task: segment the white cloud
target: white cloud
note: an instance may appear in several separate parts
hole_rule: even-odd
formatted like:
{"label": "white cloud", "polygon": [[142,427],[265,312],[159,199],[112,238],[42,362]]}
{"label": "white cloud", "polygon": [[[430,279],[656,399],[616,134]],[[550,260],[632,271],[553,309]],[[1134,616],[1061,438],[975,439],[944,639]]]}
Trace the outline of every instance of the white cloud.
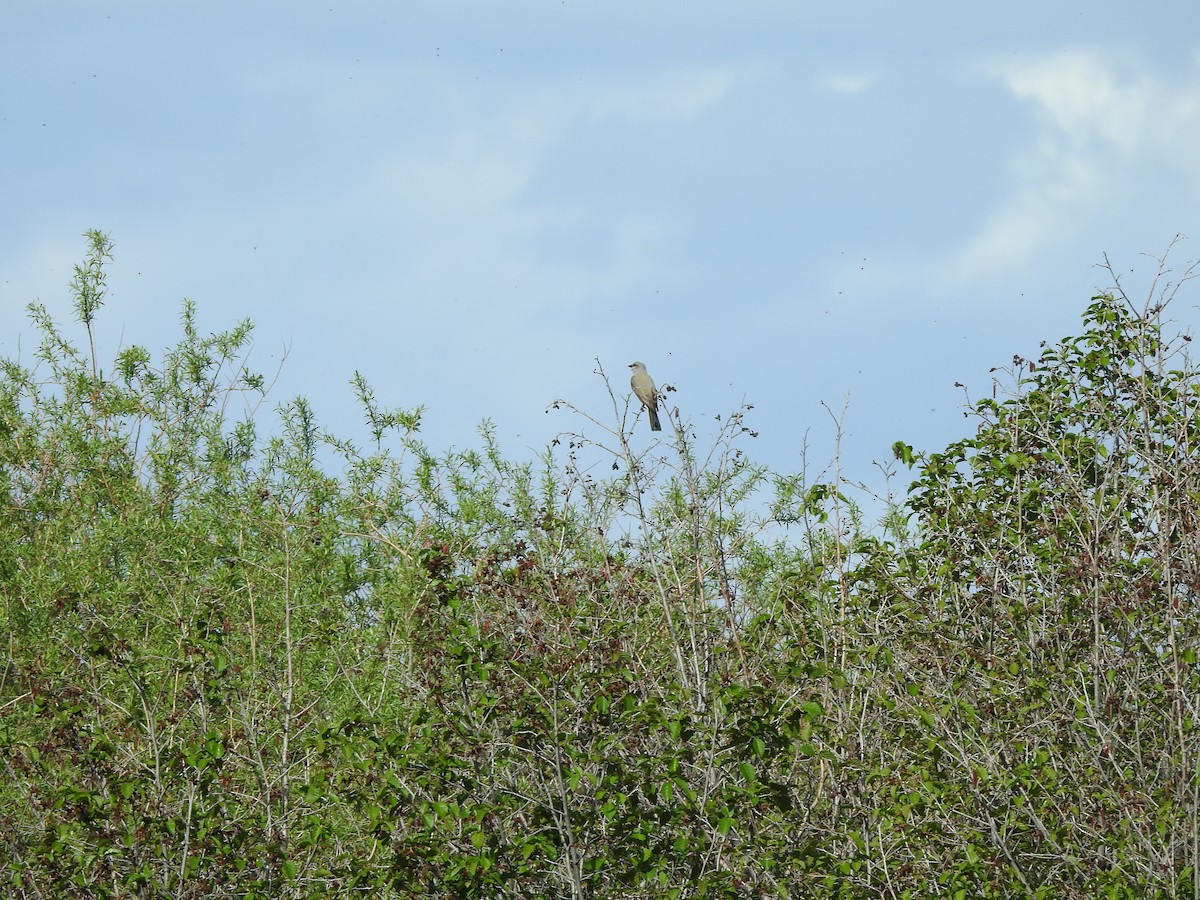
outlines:
{"label": "white cloud", "polygon": [[695,118],[720,104],[739,87],[756,79],[759,75],[754,67],[729,65],[677,67],[642,77],[590,79],[570,91],[583,101],[582,109],[596,117],[613,117],[629,120],[687,120]]}
{"label": "white cloud", "polygon": [[956,253],[951,265],[943,269],[956,281],[963,281],[1018,265],[1054,241],[1070,225],[1065,221],[1083,206],[1089,206],[1101,180],[1096,166],[1083,158],[1057,160],[1053,177],[1034,182],[1018,189],[1003,208],[993,213]]}
{"label": "white cloud", "polygon": [[1134,72],[1122,77],[1111,62],[1092,52],[1075,51],[1059,54],[1052,58],[1014,65],[989,65],[990,74],[1006,86],[1015,97],[1034,104],[1047,127],[1074,145],[1094,140],[1123,152],[1133,152],[1154,125],[1149,119],[1152,107],[1165,88],[1144,72]]}
{"label": "white cloud", "polygon": [[[990,214],[951,256],[936,266],[960,284],[1025,264],[1040,252],[1050,252],[1122,204],[1147,193],[1166,176],[1177,180],[1177,191],[1194,193],[1200,203],[1200,178],[1195,167],[1195,148],[1200,145],[1200,76],[1171,83],[1138,63],[1111,59],[1097,52],[1075,51],[1016,62],[993,62],[984,67],[985,74],[1002,84],[1014,98],[1032,107],[1036,119],[1031,136],[1016,148],[1010,159],[1011,190],[1005,203]],[[1163,222],[1165,230],[1187,224]]]}
{"label": "white cloud", "polygon": [[[703,117],[760,75],[755,67],[716,65],[705,67],[675,67],[639,76],[590,76],[538,85],[518,94],[453,84],[441,86],[429,107],[413,108],[413,126],[374,146],[369,163],[356,172],[337,201],[351,208],[388,209],[393,220],[380,227],[408,231],[401,249],[407,278],[456,286],[460,294],[482,294],[485,284],[520,284],[525,303],[572,298],[580,304],[619,297],[643,283],[662,283],[675,277],[672,248],[687,229],[678,211],[661,208],[651,199],[616,211],[590,196],[586,179],[571,178],[565,190],[549,190],[539,181],[547,171],[605,166],[606,147],[590,137],[637,140],[647,124],[685,122]],[[470,246],[470,266],[455,256]],[[580,133],[590,136],[581,146]],[[436,119],[437,128],[423,125]]]}
{"label": "white cloud", "polygon": [[872,88],[878,80],[875,74],[863,72],[843,72],[824,73],[816,78],[815,85],[818,90],[845,95],[856,95],[864,93]]}

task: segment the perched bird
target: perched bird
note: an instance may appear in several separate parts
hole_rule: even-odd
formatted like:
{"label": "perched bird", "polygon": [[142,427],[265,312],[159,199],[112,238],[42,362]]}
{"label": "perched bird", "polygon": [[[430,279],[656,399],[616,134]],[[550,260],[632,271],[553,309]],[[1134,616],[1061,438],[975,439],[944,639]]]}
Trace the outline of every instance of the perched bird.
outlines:
{"label": "perched bird", "polygon": [[657,407],[657,393],[655,385],[652,379],[649,375],[643,362],[635,362],[628,365],[632,369],[631,384],[634,393],[647,410],[652,431],[661,431],[661,427]]}

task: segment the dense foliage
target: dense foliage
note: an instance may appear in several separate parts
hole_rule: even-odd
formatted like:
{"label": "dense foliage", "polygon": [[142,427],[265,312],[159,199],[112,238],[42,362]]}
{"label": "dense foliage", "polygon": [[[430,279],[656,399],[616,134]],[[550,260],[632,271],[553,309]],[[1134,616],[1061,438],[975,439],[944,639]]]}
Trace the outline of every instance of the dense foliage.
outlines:
{"label": "dense foliage", "polygon": [[[672,443],[632,444],[614,398],[612,424],[585,412],[591,435],[566,438],[536,466],[506,461],[485,429],[481,451],[434,455],[418,440],[420,413],[386,409],[355,379],[371,438],[364,446],[322,432],[304,400],[285,404],[276,436],[257,433],[265,381],[244,368],[250,325],[203,338],[186,303],[180,342],[158,359],[135,345],[102,369],[93,342],[111,246],[95,232],[70,288],[87,347],[79,348],[39,305],[30,309],[43,340],[33,366],[5,360],[0,385],[0,608],[7,651],[0,666],[0,879],[11,896],[323,897],[1069,897],[1198,896],[1200,855],[1197,590],[1200,577],[1200,401],[1186,337],[1166,334],[1161,291],[1141,310],[1117,287],[1086,307],[1082,335],[1046,347],[1037,361],[1014,360],[1010,392],[971,406],[977,433],[933,455],[895,447],[916,478],[907,500],[879,528],[862,528],[842,485],[771,475],[746,461],[742,413],[727,418],[706,450],[677,418]],[[755,515],[755,500],[774,487],[770,515]]]}

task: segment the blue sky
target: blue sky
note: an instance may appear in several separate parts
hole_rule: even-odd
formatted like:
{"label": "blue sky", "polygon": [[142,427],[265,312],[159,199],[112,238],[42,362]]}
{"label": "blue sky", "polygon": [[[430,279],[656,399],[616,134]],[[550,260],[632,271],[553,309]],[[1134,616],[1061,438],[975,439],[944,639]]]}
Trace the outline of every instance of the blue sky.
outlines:
{"label": "blue sky", "polygon": [[[960,381],[977,397],[991,392],[991,368],[1076,330],[1089,296],[1110,281],[1095,265],[1106,251],[1139,292],[1175,233],[1200,234],[1200,4],[1175,2],[841,3],[418,2],[294,3],[6,2],[0,15],[0,354],[32,361],[33,338],[23,308],[36,297],[66,320],[71,266],[83,257],[85,228],[109,231],[117,247],[101,331],[107,351],[135,342],[156,350],[177,339],[180,300],[193,297],[206,331],[249,317],[257,324],[252,365],[271,373],[288,348],[274,400],[304,394],[336,433],[365,436],[348,381],[359,370],[387,405],[428,408],[422,433],[435,449],[475,446],[478,422],[490,417],[508,456],[531,456],[582,421],[545,409],[558,397],[603,416],[607,401],[594,359],[628,392],[628,363],[639,358],[703,435],[715,417],[751,402],[749,454],[779,471],[799,471],[806,442],[814,475],[833,454],[834,424],[822,404],[845,411],[842,462],[847,475],[869,481],[897,438],[933,451],[967,431]],[[1174,313],[1184,326],[1195,320],[1196,291],[1183,291]],[[1194,239],[1175,249],[1176,269],[1200,254]]]}

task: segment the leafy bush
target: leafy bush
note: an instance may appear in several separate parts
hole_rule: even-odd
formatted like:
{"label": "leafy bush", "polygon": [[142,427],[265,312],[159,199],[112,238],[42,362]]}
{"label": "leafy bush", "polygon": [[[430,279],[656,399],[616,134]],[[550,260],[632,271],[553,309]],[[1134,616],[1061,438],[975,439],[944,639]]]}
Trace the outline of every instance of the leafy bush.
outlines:
{"label": "leafy bush", "polygon": [[[436,455],[419,441],[420,412],[383,408],[362,378],[353,380],[371,437],[365,445],[324,433],[302,398],[283,405],[276,436],[258,434],[266,379],[245,369],[251,325],[202,338],[185,302],[180,342],[160,356],[131,346],[104,371],[93,340],[112,246],[93,231],[70,288],[88,347],[80,350],[40,305],[30,311],[43,339],[33,368],[5,360],[0,385],[0,590],[8,653],[0,673],[0,843],[6,889],[15,896],[774,897],[1106,897],[1195,894],[1197,857],[1197,498],[1200,494],[1195,366],[1162,320],[1169,293],[1139,311],[1120,290],[1091,300],[1080,336],[1045,347],[1037,361],[1014,360],[1010,393],[974,404],[976,435],[929,455],[896,445],[916,476],[907,502],[867,529],[840,481],[811,484],[756,468],[743,453],[746,409],[723,419],[708,448],[675,416],[673,441],[633,448],[615,394],[611,419],[576,409],[592,433],[565,437],[536,465],[506,461],[486,427],[480,450]],[[754,513],[756,498],[774,484],[770,515]]]}

